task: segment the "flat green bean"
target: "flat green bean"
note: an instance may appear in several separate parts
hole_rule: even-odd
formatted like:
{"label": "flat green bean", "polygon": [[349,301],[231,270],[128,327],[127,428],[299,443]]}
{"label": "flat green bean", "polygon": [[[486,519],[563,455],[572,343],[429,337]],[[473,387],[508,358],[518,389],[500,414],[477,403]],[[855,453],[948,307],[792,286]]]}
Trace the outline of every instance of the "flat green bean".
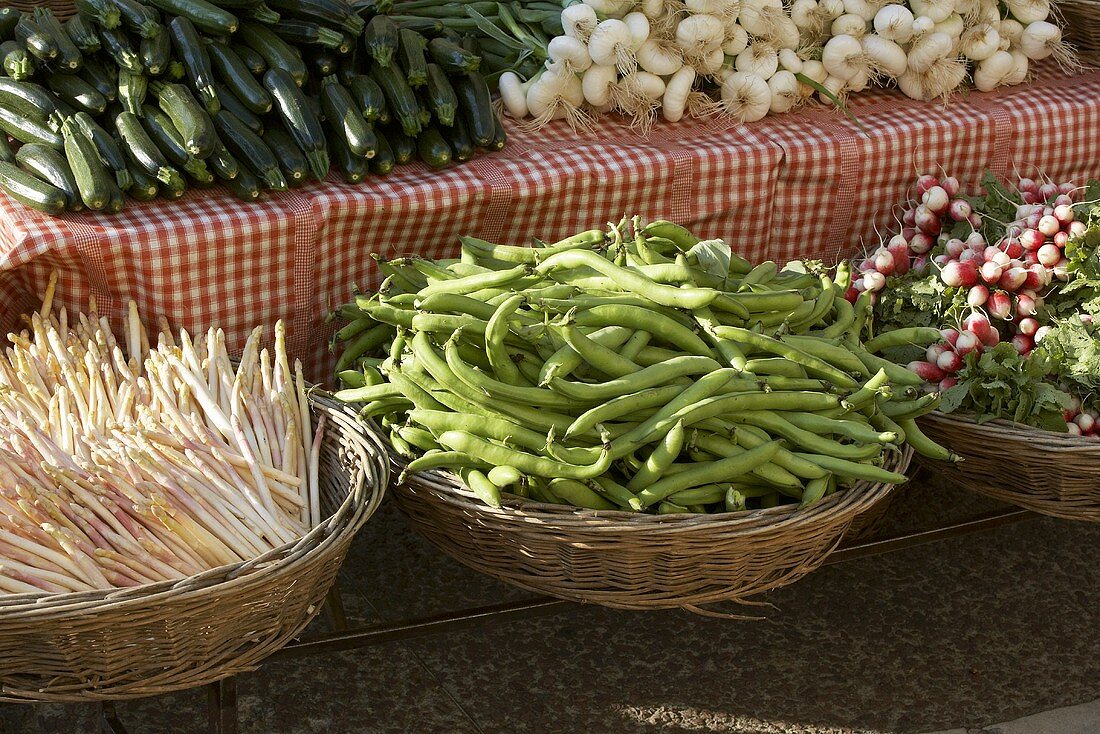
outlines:
{"label": "flat green bean", "polygon": [[638,493],[638,497],[643,507],[648,507],[680,491],[702,485],[725,482],[752,471],[755,467],[770,461],[780,446],[779,442],[771,442],[737,456],[706,463],[663,478]]}
{"label": "flat green bean", "polygon": [[516,450],[502,445],[492,443],[474,434],[462,431],[446,431],[438,437],[439,443],[452,450],[464,452],[490,465],[506,465],[513,466],[523,474],[551,478],[588,479],[596,477],[606,472],[611,466],[611,452],[606,448],[602,451],[600,459],[589,465],[575,465]]}

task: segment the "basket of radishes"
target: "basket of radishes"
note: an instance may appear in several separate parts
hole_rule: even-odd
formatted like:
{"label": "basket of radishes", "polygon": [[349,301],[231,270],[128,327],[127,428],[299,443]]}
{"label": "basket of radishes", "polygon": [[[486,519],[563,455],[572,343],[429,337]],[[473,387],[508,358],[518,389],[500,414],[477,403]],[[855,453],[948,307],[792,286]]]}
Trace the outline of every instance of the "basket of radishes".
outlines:
{"label": "basket of radishes", "polygon": [[861,276],[854,280],[850,300],[865,292],[875,301],[875,328],[936,327],[943,338],[934,344],[894,346],[889,358],[904,362],[926,382],[926,390],[939,396],[939,409],[920,420],[927,434],[965,458],[961,463],[924,462],[976,491],[1052,516],[1100,521],[1100,328],[1100,183],[1090,182],[1087,187],[1022,179],[1010,187],[986,175],[981,196],[966,196],[956,178],[923,176],[916,183],[916,198],[906,205],[897,232],[858,264]]}

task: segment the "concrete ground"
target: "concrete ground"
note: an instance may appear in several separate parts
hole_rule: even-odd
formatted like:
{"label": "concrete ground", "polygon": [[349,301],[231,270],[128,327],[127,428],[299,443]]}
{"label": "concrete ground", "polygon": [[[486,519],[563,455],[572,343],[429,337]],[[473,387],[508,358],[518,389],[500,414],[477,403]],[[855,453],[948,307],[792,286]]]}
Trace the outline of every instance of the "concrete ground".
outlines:
{"label": "concrete ground", "polygon": [[[557,614],[326,656],[271,663],[238,680],[241,734],[367,734],[395,732],[576,733],[675,732],[921,734],[1095,734],[1100,725],[1100,525],[1037,518],[986,532],[827,567],[765,597],[774,607],[761,622],[724,621],[682,612],[626,612],[577,604]],[[342,584],[347,612],[358,622],[391,621],[528,597],[526,593],[464,569],[410,533],[399,513],[388,502],[356,541],[344,569]],[[998,506],[962,491],[925,482],[907,489],[890,510],[885,533],[928,527],[941,519]],[[205,691],[194,691],[121,704],[118,712],[132,734],[205,732]],[[0,734],[60,734],[94,732],[93,705],[0,705]]]}

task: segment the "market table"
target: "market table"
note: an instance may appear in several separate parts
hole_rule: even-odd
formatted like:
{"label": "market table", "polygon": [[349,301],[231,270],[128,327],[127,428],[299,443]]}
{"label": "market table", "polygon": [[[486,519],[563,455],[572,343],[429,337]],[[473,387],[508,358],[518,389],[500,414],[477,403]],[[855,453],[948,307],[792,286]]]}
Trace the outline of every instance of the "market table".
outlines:
{"label": "market table", "polygon": [[959,94],[948,106],[915,102],[887,90],[854,96],[849,105],[864,131],[834,109],[816,106],[742,127],[718,118],[657,126],[647,138],[607,120],[589,134],[574,134],[561,122],[533,134],[513,129],[506,150],[439,172],[416,163],[353,187],[330,181],[272,196],[259,203],[242,203],[221,190],[193,193],[176,202],[133,203],[119,216],[72,214],[52,219],[0,197],[0,329],[11,330],[19,314],[35,307],[53,269],[61,274],[59,299],[70,308],[84,308],[92,295],[100,312],[118,316],[132,297],[144,314],[165,316],[174,326],[194,329],[217,323],[237,348],[253,326],[286,320],[291,352],[301,357],[313,379],[325,379],[333,359],[325,344],[333,326],[324,324],[325,313],[349,298],[354,283],[366,289],[377,284],[370,253],[448,255],[462,234],[516,244],[536,235],[549,241],[624,215],[674,219],[704,236],[724,237],[749,259],[831,258],[882,229],[917,173],[942,165],[969,186],[988,169],[997,174],[1044,174],[1060,181],[1100,176],[1100,70],[1068,77],[1049,64],[1039,68],[1033,84],[990,93]]}

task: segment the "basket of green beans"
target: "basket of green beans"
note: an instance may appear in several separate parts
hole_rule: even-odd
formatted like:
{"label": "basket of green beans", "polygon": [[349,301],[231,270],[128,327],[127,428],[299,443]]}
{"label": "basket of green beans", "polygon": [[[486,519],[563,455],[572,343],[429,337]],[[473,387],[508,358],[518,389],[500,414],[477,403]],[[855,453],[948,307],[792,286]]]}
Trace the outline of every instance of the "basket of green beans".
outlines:
{"label": "basket of green beans", "polygon": [[862,337],[870,303],[845,301],[849,274],[809,264],[747,263],[720,240],[702,241],[677,224],[631,220],[534,247],[511,247],[463,237],[460,259],[436,261],[412,257],[377,262],[385,278],[377,293],[359,295],[339,312],[349,322],[339,330],[338,399],[356,404],[388,434],[399,475],[394,494],[416,529],[460,562],[517,585],[556,596],[628,608],[690,607],[722,600],[739,600],[794,580],[819,565],[853,522],[876,507],[905,476],[912,450],[948,459],[952,455],[922,435],[912,419],[934,408],[938,397],[919,394],[920,378],[864,348]]}

